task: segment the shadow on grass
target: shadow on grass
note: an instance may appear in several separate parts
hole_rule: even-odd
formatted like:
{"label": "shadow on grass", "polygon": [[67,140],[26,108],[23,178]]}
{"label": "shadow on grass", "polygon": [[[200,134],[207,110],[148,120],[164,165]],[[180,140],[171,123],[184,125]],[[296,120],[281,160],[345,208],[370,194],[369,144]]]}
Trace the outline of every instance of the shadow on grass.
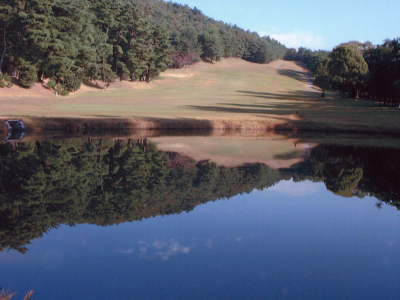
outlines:
{"label": "shadow on grass", "polygon": [[249,96],[260,98],[270,99],[281,100],[305,100],[311,98],[316,99],[320,98],[320,92],[316,92],[308,90],[309,91],[301,91],[299,90],[287,93],[277,93],[259,92],[247,91],[239,90],[238,93],[246,94]]}
{"label": "shadow on grass", "polygon": [[316,110],[320,109],[316,105],[317,101],[327,101],[325,100],[319,100],[320,93],[308,91],[297,91],[284,94],[266,93],[247,91],[237,91],[240,93],[246,94],[253,97],[271,100],[288,100],[293,102],[280,102],[274,101],[258,104],[225,103],[219,103],[215,106],[203,106],[187,105],[186,108],[195,109],[204,111],[252,114],[286,115],[293,114],[297,112]]}
{"label": "shadow on grass", "polygon": [[235,107],[226,107],[229,106],[237,106],[236,104],[230,103],[226,103],[225,106],[196,106],[192,105],[188,106],[184,106],[187,108],[194,109],[202,111],[219,112],[233,113],[254,114],[261,114],[286,115],[290,114],[295,113],[297,106],[289,105],[279,105],[279,107],[266,106],[263,108],[255,109],[257,108],[252,108],[252,105],[243,105],[243,108]]}
{"label": "shadow on grass", "polygon": [[308,82],[308,80],[305,76],[305,74],[304,72],[296,71],[288,69],[279,69],[278,72],[280,75],[292,78],[293,79],[303,82]]}
{"label": "shadow on grass", "polygon": [[[82,82],[83,85],[94,88],[99,89],[104,89],[107,87],[103,86],[102,86],[97,83],[94,83],[86,80]],[[105,82],[104,85],[106,85]]]}
{"label": "shadow on grass", "polygon": [[90,116],[90,117],[101,118],[119,119],[124,119],[116,115],[107,115],[97,114],[93,114],[91,115]]}

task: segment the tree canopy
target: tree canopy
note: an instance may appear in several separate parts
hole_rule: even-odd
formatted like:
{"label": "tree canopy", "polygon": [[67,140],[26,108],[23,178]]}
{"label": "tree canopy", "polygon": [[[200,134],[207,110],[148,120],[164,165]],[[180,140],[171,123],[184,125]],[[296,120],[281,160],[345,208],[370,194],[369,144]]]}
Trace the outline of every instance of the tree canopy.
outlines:
{"label": "tree canopy", "polygon": [[382,45],[374,45],[370,42],[363,43],[356,41],[352,41],[338,45],[331,52],[318,50],[319,51],[313,51],[303,48],[296,49],[292,48],[287,50],[284,59],[301,61],[306,63],[312,74],[315,78],[314,84],[318,86],[322,89],[322,97],[327,89],[334,89],[339,90],[341,96],[357,97],[360,96],[378,101],[384,105],[399,105],[400,95],[400,37],[392,40],[385,40]]}
{"label": "tree canopy", "polygon": [[360,52],[348,46],[339,46],[334,49],[331,54],[331,59],[328,65],[329,73],[331,77],[332,86],[340,91],[342,95],[349,94],[354,97],[358,97],[359,92],[367,78],[368,66]]}

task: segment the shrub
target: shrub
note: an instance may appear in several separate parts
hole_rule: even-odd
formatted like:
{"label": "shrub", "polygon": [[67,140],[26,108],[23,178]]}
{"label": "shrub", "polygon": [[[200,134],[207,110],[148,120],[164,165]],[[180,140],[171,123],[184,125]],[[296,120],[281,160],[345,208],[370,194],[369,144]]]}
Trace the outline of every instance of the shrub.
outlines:
{"label": "shrub", "polygon": [[9,88],[13,86],[12,79],[8,74],[4,74],[4,80],[6,83],[7,81],[6,86]]}
{"label": "shrub", "polygon": [[64,77],[63,84],[64,88],[69,92],[74,92],[80,88],[81,86],[81,82],[82,82],[81,78],[78,77],[73,75],[68,75]]}
{"label": "shrub", "polygon": [[47,86],[53,89],[56,87],[56,83],[54,79],[50,79],[47,84]]}
{"label": "shrub", "polygon": [[20,66],[19,73],[18,83],[23,87],[27,88],[32,87],[37,80],[37,71],[35,66],[29,64],[25,64],[25,65]]}
{"label": "shrub", "polygon": [[171,54],[168,59],[169,61],[168,67],[171,68],[181,68],[186,65],[191,65],[199,61],[200,61],[200,59],[198,55],[193,52],[190,52],[185,55],[183,55],[178,51]]}
{"label": "shrub", "polygon": [[69,93],[69,91],[65,89],[63,89],[60,94],[60,95],[65,96],[67,96]]}
{"label": "shrub", "polygon": [[11,81],[11,77],[7,74],[3,74],[1,75],[0,76],[0,88],[11,87],[13,86],[13,83]]}
{"label": "shrub", "polygon": [[65,87],[64,85],[53,83],[55,84],[53,88],[56,91],[58,95],[66,96],[70,93],[69,92]]}

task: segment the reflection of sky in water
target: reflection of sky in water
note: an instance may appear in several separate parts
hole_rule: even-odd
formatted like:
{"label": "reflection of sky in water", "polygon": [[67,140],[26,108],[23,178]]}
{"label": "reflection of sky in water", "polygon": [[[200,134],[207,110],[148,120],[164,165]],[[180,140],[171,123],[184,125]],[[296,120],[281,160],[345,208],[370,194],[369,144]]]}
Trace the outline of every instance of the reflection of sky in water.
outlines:
{"label": "reflection of sky in water", "polygon": [[396,209],[385,205],[379,211],[374,205],[377,199],[340,198],[326,191],[322,183],[283,181],[266,191],[256,191],[249,195],[240,195],[228,200],[213,202],[196,207],[192,212],[105,227],[91,225],[63,226],[28,245],[28,251],[24,256],[13,251],[0,253],[0,283],[2,287],[18,291],[21,299],[24,292],[34,288],[36,299],[284,299],[398,299],[400,295],[398,280],[400,276],[400,216]]}

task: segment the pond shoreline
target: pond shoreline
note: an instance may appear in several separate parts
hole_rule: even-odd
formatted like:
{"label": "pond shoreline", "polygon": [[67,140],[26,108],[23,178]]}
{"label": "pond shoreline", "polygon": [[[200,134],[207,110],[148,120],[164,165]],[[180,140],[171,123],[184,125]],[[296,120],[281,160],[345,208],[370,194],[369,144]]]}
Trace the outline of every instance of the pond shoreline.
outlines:
{"label": "pond shoreline", "polygon": [[290,116],[286,119],[276,120],[264,120],[260,119],[252,120],[220,120],[216,119],[206,120],[195,119],[139,118],[132,119],[126,118],[50,118],[40,117],[0,118],[0,136],[6,135],[8,131],[5,121],[12,119],[22,121],[25,127],[24,132],[29,134],[52,133],[64,133],[69,135],[113,131],[118,131],[127,133],[138,130],[177,131],[190,131],[201,132],[207,134],[214,132],[231,132],[247,134],[253,133],[258,134],[276,131],[288,134],[293,134],[299,132],[322,133],[346,133],[369,134],[399,135],[400,130],[394,127],[374,127],[373,125],[357,124],[347,124],[339,119],[337,122],[325,123],[303,119],[299,117]]}

